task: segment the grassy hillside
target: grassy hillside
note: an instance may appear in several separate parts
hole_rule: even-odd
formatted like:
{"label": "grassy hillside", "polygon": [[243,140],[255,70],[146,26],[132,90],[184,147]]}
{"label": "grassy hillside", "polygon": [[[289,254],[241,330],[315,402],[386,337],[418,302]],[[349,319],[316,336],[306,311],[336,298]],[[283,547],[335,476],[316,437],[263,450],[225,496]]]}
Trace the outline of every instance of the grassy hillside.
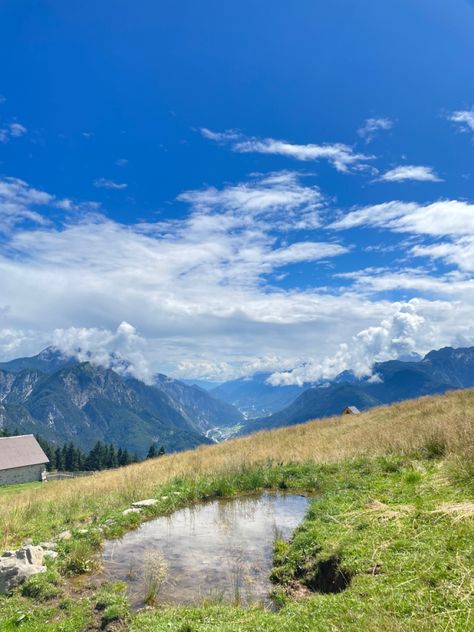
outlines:
{"label": "grassy hillside", "polygon": [[[21,629],[29,632],[109,629],[198,631],[245,630],[462,630],[472,627],[474,512],[474,391],[466,390],[374,409],[359,416],[329,419],[241,438],[215,446],[209,446],[81,479],[55,482],[10,493],[0,490],[0,531],[2,548],[16,545],[29,536],[40,542],[67,528],[73,529],[73,539],[61,545],[59,559],[51,564],[50,572],[9,598],[0,598],[0,618],[6,631]],[[268,488],[306,490],[318,493],[305,520],[290,543],[276,540],[273,576],[281,609],[277,612],[213,603],[197,608],[161,608],[130,616],[120,587],[99,588],[71,580],[69,575],[86,571],[93,565],[93,550],[104,536],[116,535],[139,523],[138,515],[121,516],[132,501],[156,496],[160,503],[149,509],[148,516],[161,515],[197,500]],[[344,591],[323,595],[328,573],[348,583]]]}

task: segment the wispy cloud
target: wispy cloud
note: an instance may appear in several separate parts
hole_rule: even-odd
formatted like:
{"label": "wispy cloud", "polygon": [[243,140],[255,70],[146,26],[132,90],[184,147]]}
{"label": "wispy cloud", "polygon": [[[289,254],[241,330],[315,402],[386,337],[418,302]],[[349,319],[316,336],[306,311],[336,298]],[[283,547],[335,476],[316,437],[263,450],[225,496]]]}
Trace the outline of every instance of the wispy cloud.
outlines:
{"label": "wispy cloud", "polygon": [[370,143],[374,139],[378,132],[383,131],[387,131],[393,128],[394,124],[392,120],[386,117],[381,117],[377,118],[369,118],[365,121],[364,125],[360,127],[357,131],[358,135],[364,139],[366,143]]}
{"label": "wispy cloud", "polygon": [[93,185],[97,188],[101,188],[115,190],[121,190],[126,188],[129,186],[125,183],[119,183],[107,178],[101,178],[94,180]]}
{"label": "wispy cloud", "polygon": [[442,200],[429,204],[421,204],[414,202],[393,201],[364,207],[352,211],[342,217],[331,224],[330,228],[339,230],[365,226],[374,226],[397,232],[402,232],[420,235],[441,236],[449,235],[454,236],[470,235],[474,234],[474,205],[467,202],[455,200]]}
{"label": "wispy cloud", "polygon": [[192,204],[195,209],[200,211],[199,217],[205,216],[207,225],[212,217],[219,218],[218,225],[224,230],[243,225],[253,229],[256,221],[265,226],[270,230],[298,230],[318,227],[320,224],[319,211],[323,204],[323,197],[318,187],[303,185],[295,172],[283,171],[256,178],[248,182],[235,185],[229,185],[221,189],[210,187],[199,190],[189,191],[179,196],[179,200]]}
{"label": "wispy cloud", "polygon": [[5,178],[0,181],[0,233],[9,230],[15,225],[25,221],[29,221],[39,224],[43,224],[47,221],[38,209],[54,202],[54,196],[34,188],[30,187],[22,180],[14,178]]}
{"label": "wispy cloud", "polygon": [[377,180],[388,182],[402,182],[410,180],[413,181],[422,181],[441,182],[442,180],[436,173],[432,167],[416,165],[402,165],[393,168],[381,175]]}
{"label": "wispy cloud", "polygon": [[462,131],[474,132],[474,107],[469,110],[459,110],[448,114],[447,119],[457,124]]}
{"label": "wispy cloud", "polygon": [[215,132],[207,128],[200,128],[199,132],[200,131],[203,137],[216,142],[223,143],[236,140],[242,138],[242,134],[237,130],[227,130],[223,132]]}
{"label": "wispy cloud", "polygon": [[12,122],[0,129],[0,142],[4,143],[8,142],[11,138],[19,138],[27,133],[27,128],[20,124],[16,122]]}
{"label": "wispy cloud", "polygon": [[351,146],[341,143],[311,144],[297,144],[271,138],[263,138],[247,137],[234,130],[230,130],[223,132],[215,132],[202,127],[201,132],[204,137],[219,143],[229,143],[232,150],[238,153],[253,153],[268,154],[284,156],[301,161],[311,161],[326,160],[341,172],[349,172],[350,170],[364,168],[364,163],[374,157],[355,152]]}
{"label": "wispy cloud", "polygon": [[115,165],[121,167],[127,166],[129,162],[129,160],[124,158],[122,158],[115,161]]}

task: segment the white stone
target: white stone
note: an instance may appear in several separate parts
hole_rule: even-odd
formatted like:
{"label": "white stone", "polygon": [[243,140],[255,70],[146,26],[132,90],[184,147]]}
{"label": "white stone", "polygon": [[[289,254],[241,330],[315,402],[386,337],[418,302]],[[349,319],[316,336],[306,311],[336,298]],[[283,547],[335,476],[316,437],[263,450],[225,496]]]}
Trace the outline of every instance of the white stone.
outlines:
{"label": "white stone", "polygon": [[46,550],[44,553],[44,558],[53,560],[57,558],[58,557],[58,553],[56,551],[50,550]]}
{"label": "white stone", "polygon": [[146,500],[137,501],[132,503],[132,507],[138,508],[143,507],[147,507],[155,505],[158,501],[155,499],[144,499]]}
{"label": "white stone", "polygon": [[141,511],[139,508],[129,508],[122,512],[123,513],[121,514],[125,516],[134,513],[138,514],[142,512]]}
{"label": "white stone", "polygon": [[9,594],[13,588],[17,586],[33,575],[47,571],[46,567],[42,564],[43,560],[44,552],[42,548],[38,546],[26,546],[14,552],[6,552],[0,559],[0,594]]}
{"label": "white stone", "polygon": [[66,530],[62,532],[57,536],[57,540],[68,540],[72,538],[72,533],[68,530]]}

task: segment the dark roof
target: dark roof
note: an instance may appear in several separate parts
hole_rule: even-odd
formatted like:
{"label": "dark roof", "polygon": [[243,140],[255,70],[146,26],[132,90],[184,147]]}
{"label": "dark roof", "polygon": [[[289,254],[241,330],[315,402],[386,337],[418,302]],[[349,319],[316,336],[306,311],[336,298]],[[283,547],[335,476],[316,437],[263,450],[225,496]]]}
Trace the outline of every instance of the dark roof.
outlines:
{"label": "dark roof", "polygon": [[33,435],[21,435],[23,436],[6,437],[0,438],[0,470],[4,470],[32,465],[47,464],[49,460],[37,441]]}
{"label": "dark roof", "polygon": [[355,406],[346,406],[348,407],[344,408],[343,413],[347,412],[346,411],[351,413],[354,414],[360,414],[360,413],[359,409]]}

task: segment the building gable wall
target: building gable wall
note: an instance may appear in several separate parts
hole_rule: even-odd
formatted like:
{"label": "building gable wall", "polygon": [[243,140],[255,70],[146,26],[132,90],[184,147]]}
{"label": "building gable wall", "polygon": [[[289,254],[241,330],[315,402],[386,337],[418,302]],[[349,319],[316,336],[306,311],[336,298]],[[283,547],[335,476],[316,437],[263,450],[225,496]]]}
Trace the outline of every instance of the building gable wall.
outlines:
{"label": "building gable wall", "polygon": [[35,465],[31,465],[4,470],[0,470],[0,485],[15,484],[37,481],[42,481],[42,473],[46,468],[44,464],[37,464]]}

